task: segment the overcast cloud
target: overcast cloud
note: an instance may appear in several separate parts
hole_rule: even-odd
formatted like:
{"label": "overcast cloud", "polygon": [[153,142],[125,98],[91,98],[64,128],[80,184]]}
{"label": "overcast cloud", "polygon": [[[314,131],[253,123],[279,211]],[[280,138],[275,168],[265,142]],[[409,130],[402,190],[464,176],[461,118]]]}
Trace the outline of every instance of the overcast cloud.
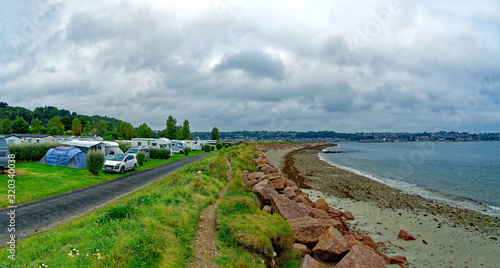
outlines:
{"label": "overcast cloud", "polygon": [[18,1],[0,0],[0,101],[33,109],[39,106],[49,105],[83,114],[115,117],[137,126],[144,122],[154,129],[163,129],[169,114],[181,121],[188,118],[192,130],[209,130],[215,125],[222,131],[249,130],[331,130],[339,132],[374,131],[424,131],[453,130],[475,132],[500,132],[500,1],[494,1],[261,1],[239,0],[190,1],[62,1],[58,0]]}

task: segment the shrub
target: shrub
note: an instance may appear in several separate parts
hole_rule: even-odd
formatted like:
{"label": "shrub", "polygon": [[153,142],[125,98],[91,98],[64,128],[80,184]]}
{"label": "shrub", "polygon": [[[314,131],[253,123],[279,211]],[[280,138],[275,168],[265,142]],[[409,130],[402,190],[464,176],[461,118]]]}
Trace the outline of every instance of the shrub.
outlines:
{"label": "shrub", "polygon": [[136,156],[138,164],[141,166],[143,165],[145,161],[147,156],[145,152],[144,151],[140,151]]}
{"label": "shrub", "polygon": [[218,141],[217,140],[216,145],[217,150],[220,150],[222,148],[222,144]]}
{"label": "shrub", "polygon": [[118,142],[119,146],[120,149],[124,152],[125,152],[129,149],[131,148],[131,142]]}
{"label": "shrub", "polygon": [[151,148],[150,148],[150,158],[153,159],[169,159],[170,157],[171,152],[170,149]]}
{"label": "shrub", "polygon": [[39,161],[46,154],[48,150],[60,145],[57,143],[35,143],[31,144],[26,144],[8,145],[10,153],[16,155],[16,162],[28,162]]}
{"label": "shrub", "polygon": [[86,165],[88,170],[94,175],[98,175],[101,170],[102,170],[105,160],[104,154],[102,151],[92,150],[87,153],[86,160]]}
{"label": "shrub", "polygon": [[189,147],[185,147],[183,151],[186,156],[189,156],[187,155],[191,152],[191,148]]}
{"label": "shrub", "polygon": [[211,150],[211,146],[207,144],[205,145],[203,145],[203,150],[206,152],[210,152]]}
{"label": "shrub", "polygon": [[212,145],[210,145],[210,151],[214,151],[216,148],[216,146]]}

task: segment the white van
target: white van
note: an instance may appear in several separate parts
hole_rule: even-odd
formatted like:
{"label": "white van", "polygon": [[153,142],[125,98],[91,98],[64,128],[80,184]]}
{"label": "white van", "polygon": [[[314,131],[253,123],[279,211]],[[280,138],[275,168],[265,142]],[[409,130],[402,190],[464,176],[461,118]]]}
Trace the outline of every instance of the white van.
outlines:
{"label": "white van", "polygon": [[183,154],[184,152],[184,148],[186,147],[186,143],[182,141],[178,140],[170,140],[170,146],[169,148],[172,152],[177,153]]}
{"label": "white van", "polygon": [[190,147],[192,151],[197,151],[202,150],[202,146],[201,141],[195,140],[184,140],[183,142],[185,143],[187,147]]}

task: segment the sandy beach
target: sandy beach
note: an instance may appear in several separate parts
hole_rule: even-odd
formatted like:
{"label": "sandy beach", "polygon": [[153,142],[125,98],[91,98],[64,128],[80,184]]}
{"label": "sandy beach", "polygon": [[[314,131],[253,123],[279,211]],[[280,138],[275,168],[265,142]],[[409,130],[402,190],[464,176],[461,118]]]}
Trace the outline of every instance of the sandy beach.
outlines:
{"label": "sandy beach", "polygon": [[[418,196],[409,195],[368,178],[334,167],[319,159],[318,154],[322,146],[314,149],[289,150],[269,150],[265,153],[269,160],[283,171],[287,164],[293,164],[296,175],[291,173],[291,177],[301,177],[308,186],[302,191],[308,194],[313,201],[320,197],[325,199],[332,206],[343,211],[350,211],[356,219],[347,222],[355,233],[369,235],[377,242],[381,241],[387,246],[387,250],[381,250],[388,256],[404,255],[410,263],[410,267],[497,267],[500,262],[499,219],[490,217],[475,211],[460,209],[430,201]],[[398,234],[401,229],[415,236],[416,240],[410,241],[404,241],[398,238]]]}

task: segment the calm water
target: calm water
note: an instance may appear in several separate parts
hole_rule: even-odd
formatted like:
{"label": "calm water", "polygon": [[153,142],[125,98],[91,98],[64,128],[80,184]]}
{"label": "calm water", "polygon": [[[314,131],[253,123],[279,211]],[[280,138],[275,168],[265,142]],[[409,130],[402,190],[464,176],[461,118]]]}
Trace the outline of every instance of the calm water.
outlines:
{"label": "calm water", "polygon": [[340,143],[338,147],[330,148],[331,150],[344,152],[345,153],[328,154],[320,153],[320,158],[331,164],[368,177],[411,194],[415,194],[459,207],[473,209],[494,216],[500,216],[500,142],[456,142],[446,143],[426,142],[424,143]]}

